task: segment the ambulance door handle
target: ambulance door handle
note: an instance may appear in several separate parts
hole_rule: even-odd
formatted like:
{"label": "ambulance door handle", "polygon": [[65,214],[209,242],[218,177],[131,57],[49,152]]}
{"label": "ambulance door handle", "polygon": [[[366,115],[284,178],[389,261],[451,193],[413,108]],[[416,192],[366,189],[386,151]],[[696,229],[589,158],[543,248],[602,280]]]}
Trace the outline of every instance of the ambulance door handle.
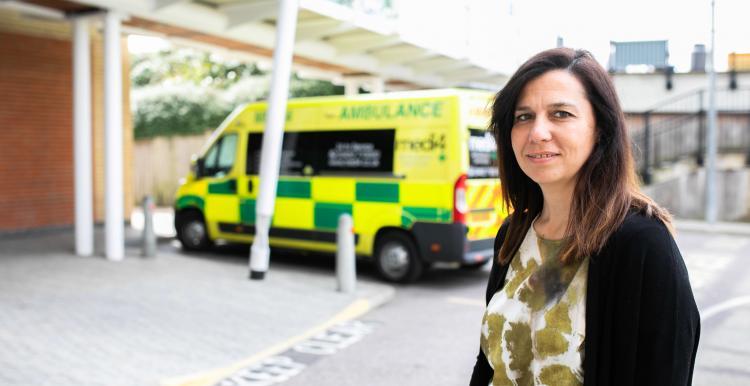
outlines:
{"label": "ambulance door handle", "polygon": [[248,187],[247,185],[248,191],[248,193],[251,193],[253,190],[253,183],[251,179],[249,179],[248,182]]}

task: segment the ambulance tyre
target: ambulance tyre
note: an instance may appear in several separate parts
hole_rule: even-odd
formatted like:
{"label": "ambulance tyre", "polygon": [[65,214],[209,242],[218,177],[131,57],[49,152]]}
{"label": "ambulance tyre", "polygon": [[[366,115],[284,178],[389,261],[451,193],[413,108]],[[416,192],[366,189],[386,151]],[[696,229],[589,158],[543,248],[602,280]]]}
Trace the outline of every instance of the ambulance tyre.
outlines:
{"label": "ambulance tyre", "polygon": [[178,213],[176,221],[176,232],[183,249],[187,251],[199,251],[208,249],[212,243],[208,237],[207,227],[201,213],[194,210]]}
{"label": "ambulance tyre", "polygon": [[380,236],[376,242],[375,255],[375,264],[380,275],[387,281],[399,283],[410,283],[416,281],[423,273],[425,266],[421,260],[416,247],[411,238],[406,233],[397,231],[388,231]]}

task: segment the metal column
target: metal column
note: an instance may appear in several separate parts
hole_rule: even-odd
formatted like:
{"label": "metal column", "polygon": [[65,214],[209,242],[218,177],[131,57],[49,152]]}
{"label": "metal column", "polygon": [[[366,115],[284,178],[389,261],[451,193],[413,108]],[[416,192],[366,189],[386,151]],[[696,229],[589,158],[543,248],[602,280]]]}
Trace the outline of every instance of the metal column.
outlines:
{"label": "metal column", "polygon": [[73,86],[74,108],[73,118],[74,128],[74,162],[75,210],[75,251],[78,256],[92,256],[94,244],[93,217],[92,148],[91,85],[89,22],[85,17],[78,17],[72,20],[73,26]]}
{"label": "metal column", "polygon": [[290,77],[299,0],[280,0],[276,31],[276,42],[273,60],[273,69],[268,109],[263,136],[259,177],[260,187],[256,210],[255,237],[251,248],[250,265],[250,279],[263,279],[268,268],[270,251],[268,241],[268,234],[274,209],[286,112],[286,108]]}
{"label": "metal column", "polygon": [[644,115],[643,145],[642,156],[643,154],[643,159],[641,176],[645,185],[651,184],[651,177],[650,160],[651,156],[650,147],[651,147],[650,140],[651,135],[650,116],[650,112],[646,112]]}
{"label": "metal column", "polygon": [[717,133],[716,120],[717,122],[717,116],[715,100],[716,86],[715,57],[715,1],[711,0],[711,50],[708,58],[709,68],[708,105],[708,129],[706,133],[705,186],[705,220],[709,223],[716,223],[718,212],[717,206],[716,183]]}
{"label": "metal column", "polygon": [[122,68],[120,31],[121,23],[120,16],[110,11],[104,17],[104,22],[105,108],[105,211],[106,259],[117,261],[124,259],[124,218],[123,157]]}

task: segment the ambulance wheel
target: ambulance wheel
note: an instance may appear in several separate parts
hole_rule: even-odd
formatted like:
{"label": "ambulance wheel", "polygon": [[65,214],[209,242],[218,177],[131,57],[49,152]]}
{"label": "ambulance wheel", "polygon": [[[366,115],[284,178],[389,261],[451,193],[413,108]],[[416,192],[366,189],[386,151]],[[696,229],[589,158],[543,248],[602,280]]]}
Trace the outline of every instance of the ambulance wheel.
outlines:
{"label": "ambulance wheel", "polygon": [[212,244],[208,237],[208,232],[202,215],[196,211],[189,211],[178,214],[176,224],[176,229],[177,237],[181,243],[183,249],[187,251],[198,251],[207,249]]}
{"label": "ambulance wheel", "polygon": [[418,254],[416,246],[409,236],[401,232],[388,232],[379,237],[375,249],[375,264],[380,275],[387,281],[399,283],[408,283],[416,281],[422,274],[424,270],[424,266]]}

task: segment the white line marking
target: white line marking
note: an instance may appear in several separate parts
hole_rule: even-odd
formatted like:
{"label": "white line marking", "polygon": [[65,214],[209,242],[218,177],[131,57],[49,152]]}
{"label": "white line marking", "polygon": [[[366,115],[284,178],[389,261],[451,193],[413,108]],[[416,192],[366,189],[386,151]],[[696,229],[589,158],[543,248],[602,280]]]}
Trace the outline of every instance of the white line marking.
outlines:
{"label": "white line marking", "polygon": [[741,297],[737,297],[718,304],[712,306],[707,309],[701,313],[701,317],[702,323],[718,314],[728,310],[734,308],[750,304],[750,296],[743,296]]}
{"label": "white line marking", "polygon": [[466,305],[474,306],[485,307],[485,302],[480,299],[467,298],[459,297],[448,297],[447,296],[446,301],[450,303]]}

